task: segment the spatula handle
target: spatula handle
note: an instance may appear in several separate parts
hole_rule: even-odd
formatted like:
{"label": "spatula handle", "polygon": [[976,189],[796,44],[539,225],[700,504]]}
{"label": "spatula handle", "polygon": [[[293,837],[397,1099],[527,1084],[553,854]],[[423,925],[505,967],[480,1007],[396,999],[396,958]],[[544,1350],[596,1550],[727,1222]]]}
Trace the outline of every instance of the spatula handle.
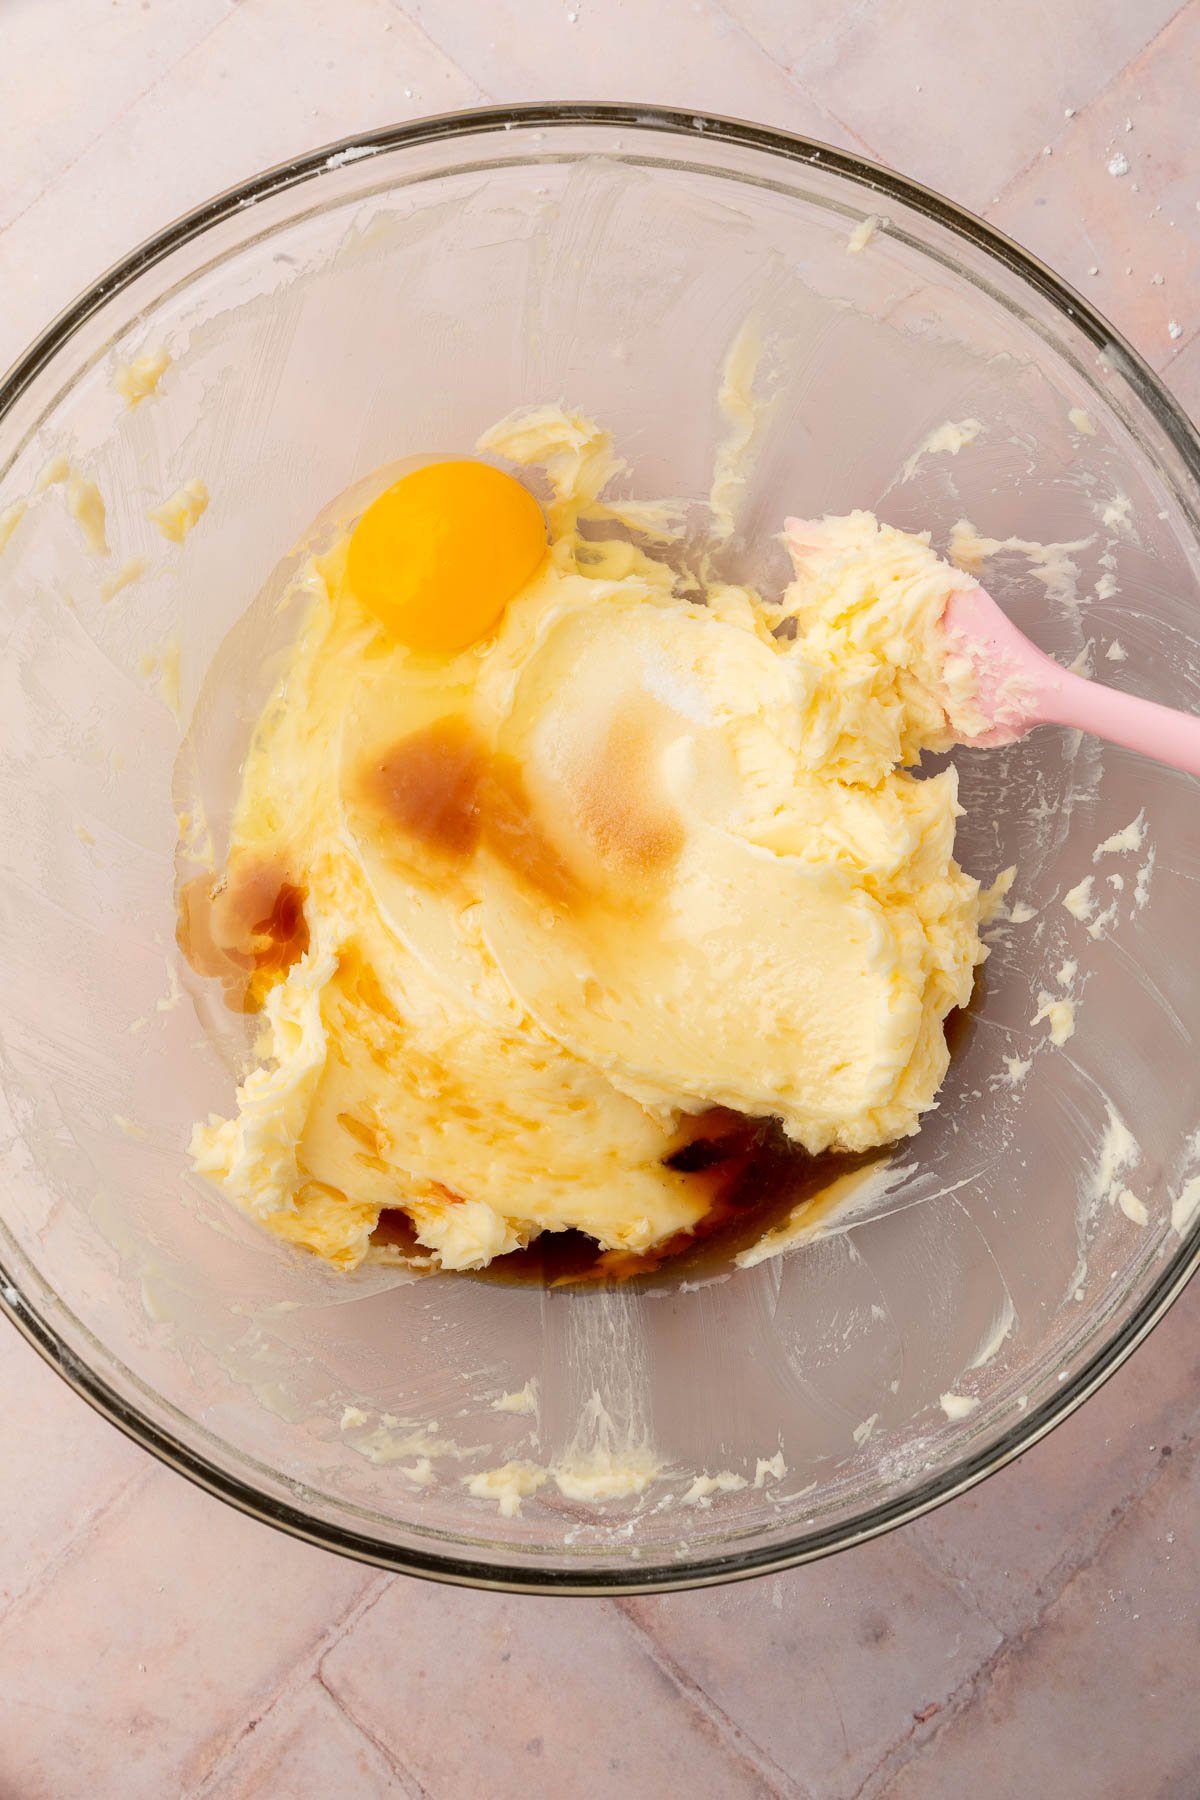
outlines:
{"label": "spatula handle", "polygon": [[1080,729],[1200,777],[1200,717],[1131,695],[1058,669],[1052,677],[1039,681],[1038,712],[1041,722],[1051,722]]}

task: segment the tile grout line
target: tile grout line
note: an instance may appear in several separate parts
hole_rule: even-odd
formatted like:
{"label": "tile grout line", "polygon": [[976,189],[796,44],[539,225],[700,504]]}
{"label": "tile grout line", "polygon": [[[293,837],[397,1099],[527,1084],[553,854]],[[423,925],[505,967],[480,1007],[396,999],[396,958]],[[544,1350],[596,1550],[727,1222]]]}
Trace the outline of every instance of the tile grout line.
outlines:
{"label": "tile grout line", "polygon": [[[918,1726],[916,1721],[879,1761],[852,1796],[850,1800],[887,1800],[892,1780],[901,1769],[916,1763],[980,1696],[980,1691],[1007,1663],[1019,1660],[1044,1626],[1051,1611],[1064,1599],[1078,1579],[1093,1569],[1103,1550],[1122,1530],[1133,1509],[1152,1491],[1167,1459],[1160,1455],[1149,1479],[1110,1517],[1107,1528],[1099,1534],[1090,1554],[1076,1566],[1062,1584],[1016,1633],[1004,1636],[998,1649],[964,1680],[946,1702],[936,1725],[915,1749],[911,1748]],[[1176,1442],[1191,1450],[1191,1438],[1185,1429]],[[879,1777],[885,1782],[880,1788],[873,1785]]]}
{"label": "tile grout line", "polygon": [[[87,157],[177,69],[235,18],[241,0],[232,0],[229,10],[206,31],[194,39],[170,62],[164,65],[145,86],[135,94],[67,161],[56,168],[37,193],[9,218],[0,222],[0,242],[8,229],[17,224],[51,195],[60,182]],[[390,7],[425,44],[471,87],[480,101],[492,103],[493,97],[470,72],[463,68],[450,53],[439,44],[405,6],[402,0],[389,0]],[[206,189],[199,199],[207,199],[210,191]]]}
{"label": "tile grout line", "polygon": [[[925,1556],[919,1545],[904,1535],[904,1540],[917,1555],[930,1578],[977,1621],[996,1635],[997,1642],[989,1655],[983,1658],[967,1678],[972,1683],[1002,1652],[1007,1640],[1002,1628],[978,1603],[963,1583],[948,1570]],[[719,1729],[721,1720],[726,1721],[730,1730],[743,1736],[763,1760],[766,1770],[780,1773],[786,1781],[792,1779],[763,1752],[748,1731],[729,1718],[698,1682],[682,1671],[651,1631],[631,1615],[626,1614],[630,1624],[652,1646],[655,1659],[667,1674],[680,1685],[695,1691],[704,1707],[711,1708]],[[876,1768],[880,1768],[890,1755],[911,1736],[911,1731],[893,1741]],[[965,1684],[961,1684],[945,1703],[947,1709]],[[623,1611],[626,1603],[618,1601],[616,1605]],[[858,1800],[861,1787],[852,1798]]]}
{"label": "tile grout line", "polygon": [[[866,157],[886,169],[892,168],[886,157],[867,141],[857,129],[830,108],[822,107],[828,117],[834,120],[853,142],[857,145]],[[795,85],[808,95],[812,94],[805,84],[797,78]],[[814,104],[822,104],[814,98]]]}
{"label": "tile grout line", "polygon": [[781,1768],[745,1729],[737,1724],[692,1676],[673,1658],[653,1632],[646,1627],[628,1609],[629,1601],[618,1599],[609,1603],[630,1634],[636,1638],[643,1650],[720,1739],[752,1771],[760,1777],[779,1800],[817,1800],[808,1790],[801,1788],[787,1771]]}
{"label": "tile grout line", "polygon": [[422,20],[416,17],[403,0],[389,0],[389,8],[400,16],[423,41],[430,48],[472,87],[479,99],[490,104],[497,104],[495,96],[481,84],[474,73],[464,67],[448,49],[435,38]]}
{"label": "tile grout line", "polygon": [[[1094,107],[1107,98],[1129,71],[1135,68],[1176,24],[1193,3],[1193,0],[1181,0],[1181,4],[1150,38],[1111,75],[1107,81],[1076,110],[1076,116],[1081,119]],[[981,216],[988,218],[991,208],[1000,204],[1016,186],[1043,161],[1043,149],[1039,147],[1022,167],[1015,172],[996,192],[986,208],[981,208]],[[1052,147],[1056,147],[1071,135],[1071,128],[1064,126],[1060,120],[1058,134],[1049,140]]]}
{"label": "tile grout line", "polygon": [[1200,322],[1173,346],[1166,362],[1155,371],[1164,384],[1170,386],[1169,377],[1170,371],[1182,355],[1195,346],[1200,338]]}
{"label": "tile grout line", "polygon": [[[1114,1531],[1119,1529],[1129,1511],[1150,1493],[1160,1477],[1176,1443],[1189,1443],[1192,1432],[1200,1430],[1200,1406],[1186,1415],[1169,1445],[1162,1446],[1155,1462],[1130,1486],[1084,1545],[1079,1556],[1072,1561],[1069,1547],[1048,1572],[1045,1580],[1053,1585],[1044,1602],[1020,1629],[1018,1637],[1044,1615],[1079,1574],[1092,1565]],[[921,1559],[942,1581],[953,1585],[960,1598],[959,1584],[966,1588],[966,1578],[956,1575],[919,1534],[926,1521],[917,1521],[911,1544]],[[1007,1640],[1010,1635],[971,1597],[972,1609]]]}
{"label": "tile grout line", "polygon": [[[798,66],[794,68],[780,61],[767,43],[760,37],[751,24],[736,14],[730,14],[726,0],[715,0],[718,12],[790,80],[794,79],[806,96],[815,100]],[[859,26],[868,20],[877,8],[878,0],[851,0],[846,13],[821,41],[821,48],[839,52],[846,41]],[[834,116],[823,104],[820,109]]]}
{"label": "tile grout line", "polygon": [[[376,1572],[345,1610],[300,1653],[271,1693],[258,1705],[252,1708],[225,1734],[223,1742],[215,1739],[208,1765],[198,1781],[184,1791],[180,1800],[201,1800],[210,1791],[251,1733],[281,1705],[301,1692],[312,1681],[329,1691],[320,1674],[320,1666],[324,1658],[372,1608],[396,1578],[387,1572]],[[331,1693],[331,1699],[341,1712],[346,1713]]]}
{"label": "tile grout line", "polygon": [[[717,13],[735,33],[783,77],[788,86],[823,118],[829,119],[850,137],[868,157],[878,162],[884,161],[854,127],[838,116],[810,87],[799,71],[778,58],[766,43],[762,41],[747,22],[729,12],[722,0],[715,0]],[[860,17],[869,17],[873,6],[865,0],[863,6],[855,18],[831,36],[841,41]]]}
{"label": "tile grout line", "polygon": [[413,1800],[433,1800],[433,1797],[413,1771],[397,1760],[393,1751],[380,1740],[370,1725],[358,1717],[351,1706],[330,1685],[325,1676],[322,1659],[316,1670],[315,1679],[344,1718],[370,1744],[410,1791]]}
{"label": "tile grout line", "polygon": [[172,73],[198,49],[220,31],[236,16],[237,0],[233,0],[229,10],[206,31],[196,38],[172,61],[159,70],[145,87],[133,96],[66,162],[58,167],[37,193],[16,213],[0,225],[0,241],[8,229],[24,218],[46,198],[64,177],[79,165],[103,139],[152,93]]}
{"label": "tile grout line", "polygon": [[152,1479],[160,1465],[143,1452],[139,1460],[147,1465],[137,1467],[102,1501],[89,1511],[85,1510],[51,1557],[28,1586],[15,1595],[0,1613],[0,1638],[6,1633],[14,1620],[27,1610],[85,1548],[95,1529],[112,1513],[118,1510]]}

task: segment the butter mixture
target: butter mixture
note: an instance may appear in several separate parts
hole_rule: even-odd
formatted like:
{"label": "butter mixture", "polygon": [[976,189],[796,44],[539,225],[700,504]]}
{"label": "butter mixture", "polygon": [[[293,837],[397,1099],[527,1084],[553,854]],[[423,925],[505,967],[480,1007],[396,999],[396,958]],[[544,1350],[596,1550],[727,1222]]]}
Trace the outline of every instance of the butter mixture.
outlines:
{"label": "butter mixture", "polygon": [[424,1258],[447,1270],[477,1269],[547,1232],[579,1229],[606,1251],[641,1254],[696,1231],[712,1201],[678,1152],[713,1117],[771,1119],[803,1151],[864,1150],[915,1133],[947,1069],[943,1019],[971,996],[984,897],[953,860],[957,776],[909,772],[922,754],[979,732],[966,672],[944,666],[939,622],[951,590],[972,585],[917,538],[861,514],[786,525],[795,578],[779,600],[682,571],[671,509],[603,498],[617,465],[607,436],[586,418],[547,406],[510,417],[481,440],[483,455],[530,471],[524,487],[487,463],[447,463],[397,486],[310,564],[301,583],[308,604],[288,666],[260,718],[245,765],[225,867],[182,890],[181,940],[197,968],[223,982],[229,1003],[260,1015],[258,1062],[238,1090],[236,1112],[195,1128],[195,1166],[273,1232],[341,1266],[411,1253],[380,1240],[380,1215],[404,1214]]}

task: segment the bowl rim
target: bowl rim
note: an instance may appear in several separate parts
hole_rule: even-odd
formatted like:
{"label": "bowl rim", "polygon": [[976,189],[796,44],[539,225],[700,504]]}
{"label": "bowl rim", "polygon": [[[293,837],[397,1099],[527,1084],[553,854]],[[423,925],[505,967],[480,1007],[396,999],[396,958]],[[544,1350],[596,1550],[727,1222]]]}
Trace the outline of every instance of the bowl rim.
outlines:
{"label": "bowl rim", "polygon": [[[1041,1440],[1107,1380],[1158,1323],[1200,1265],[1199,1216],[1124,1324],[1045,1400],[989,1445],[895,1500],[869,1507],[857,1519],[806,1534],[783,1545],[705,1554],[682,1561],[577,1571],[481,1561],[390,1544],[369,1534],[313,1518],[302,1506],[269,1495],[231,1474],[135,1407],[79,1357],[24,1295],[8,1266],[0,1260],[0,1310],[73,1390],[133,1441],[195,1484],[243,1512],[313,1545],[392,1571],[453,1584],[498,1591],[598,1596],[677,1591],[783,1571],[861,1543],[915,1520],[977,1484]],[[517,129],[600,128],[641,129],[765,152],[784,161],[829,169],[928,218],[988,255],[1068,318],[1099,350],[1118,352],[1122,376],[1169,440],[1191,478],[1200,486],[1200,434],[1148,364],[1086,299],[1042,261],[976,215],[914,180],[818,140],[732,117],[637,103],[538,102],[487,106],[432,115],[334,141],[251,176],[178,217],[118,261],[66,306],[0,379],[0,424],[55,355],[109,299],[185,244],[242,209],[350,163],[389,151]]]}

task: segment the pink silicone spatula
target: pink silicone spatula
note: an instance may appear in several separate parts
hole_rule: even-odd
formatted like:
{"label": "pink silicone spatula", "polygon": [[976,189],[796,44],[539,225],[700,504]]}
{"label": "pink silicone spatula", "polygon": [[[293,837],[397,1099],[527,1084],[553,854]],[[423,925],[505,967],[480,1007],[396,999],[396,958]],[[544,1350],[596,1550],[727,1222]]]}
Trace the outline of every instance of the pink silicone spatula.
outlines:
{"label": "pink silicone spatula", "polygon": [[1030,642],[980,586],[953,594],[942,617],[948,653],[966,658],[975,677],[977,709],[991,722],[991,729],[966,741],[991,746],[1014,742],[1037,724],[1051,723],[1078,728],[1190,773],[1200,776],[1200,718],[1108,687],[1064,669]]}

